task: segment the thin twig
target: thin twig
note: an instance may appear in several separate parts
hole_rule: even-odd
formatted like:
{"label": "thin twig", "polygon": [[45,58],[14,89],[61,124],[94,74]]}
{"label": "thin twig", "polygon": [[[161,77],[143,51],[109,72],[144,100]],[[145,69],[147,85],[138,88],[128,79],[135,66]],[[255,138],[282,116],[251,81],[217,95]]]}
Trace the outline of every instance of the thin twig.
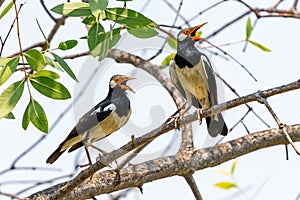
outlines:
{"label": "thin twig", "polygon": [[212,33],[205,37],[207,39],[211,38],[211,37],[215,36],[220,33],[227,28],[232,25],[246,16],[252,12],[250,11],[251,10],[247,11],[235,18],[222,26],[218,29],[216,30]]}
{"label": "thin twig", "polygon": [[8,32],[5,37],[3,41],[1,38],[1,43],[0,56],[1,58],[5,44],[12,30],[17,19],[18,15],[21,10],[21,8],[22,8],[24,4],[20,4],[20,6],[12,23],[9,30],[8,31]]}
{"label": "thin twig", "polygon": [[230,133],[234,128],[238,126],[238,124],[243,123],[243,121],[248,114],[253,110],[249,109],[248,109],[246,113],[242,116],[238,122],[235,122],[237,123],[233,125],[229,130]]}
{"label": "thin twig", "polygon": [[[235,89],[225,80],[217,73],[214,70],[214,74],[229,88],[237,97],[241,97],[240,96],[236,90],[237,89]],[[264,124],[269,128],[270,127],[268,123],[267,125],[267,122],[264,121],[263,118],[258,115],[249,104],[245,103],[247,104],[245,104],[249,110],[251,110],[254,115]]]}
{"label": "thin twig", "polygon": [[273,7],[274,11],[284,0],[278,0],[278,1]]}
{"label": "thin twig", "polygon": [[23,199],[14,194],[6,193],[2,191],[0,191],[0,195],[6,196],[11,198],[14,199],[22,200]]}
{"label": "thin twig", "polygon": [[33,167],[28,166],[24,167],[17,167],[13,165],[11,165],[11,167],[7,169],[5,169],[0,172],[0,176],[1,176],[11,171],[16,170],[16,171],[19,170],[17,171],[26,170],[33,170],[48,171],[60,171],[59,169],[53,168],[39,167],[31,166]]}
{"label": "thin twig", "polygon": [[285,135],[287,139],[292,146],[295,151],[299,156],[300,154],[300,152],[289,135],[287,133],[285,129],[285,125],[280,120],[271,107],[266,98],[262,92],[259,91],[256,93],[257,97],[257,101],[265,105],[268,110],[278,125],[279,129],[281,129]]}
{"label": "thin twig", "polygon": [[257,101],[260,103],[265,105],[265,106],[268,110],[276,122],[279,127],[281,127],[283,125],[281,121],[280,121],[278,117],[273,110],[267,100],[259,90],[256,94],[257,94]]}
{"label": "thin twig", "polygon": [[286,125],[285,124],[283,128],[282,129],[282,130],[286,137],[289,142],[290,145],[291,143],[291,145],[297,154],[300,155],[300,152],[294,142],[290,136],[287,132],[286,129]]}
{"label": "thin twig", "polygon": [[295,13],[297,12],[297,10],[298,0],[294,0],[293,7],[292,5],[291,11]]}
{"label": "thin twig", "polygon": [[[179,11],[175,9],[175,8],[169,1],[165,0],[164,1],[174,12],[178,13],[177,15],[182,19],[187,26],[190,26],[189,21],[190,20],[186,20],[185,17],[183,17],[180,13],[181,12],[177,12]],[[182,2],[181,3],[182,5]],[[181,8],[181,5],[180,6]]]}
{"label": "thin twig", "polygon": [[57,177],[47,180],[40,181],[36,181],[34,185],[33,183],[33,185],[23,189],[16,193],[18,195],[23,194],[21,193],[27,192],[27,191],[37,187],[41,185],[46,184],[53,183],[53,182],[61,179],[70,178],[75,174],[72,173],[70,174],[69,174]]}
{"label": "thin twig", "polygon": [[250,76],[251,77],[255,80],[253,81],[257,81],[257,80],[254,76],[247,68],[248,67],[246,67],[240,62],[230,54],[219,47],[211,43],[210,41],[206,40],[204,41],[213,46],[220,51],[225,55],[227,55],[229,57],[235,62],[243,68]]}
{"label": "thin twig", "polygon": [[48,37],[47,36],[47,40],[50,44],[52,40],[58,30],[60,26],[64,25],[65,21],[67,18],[67,16],[65,16],[61,17],[61,18],[57,20],[57,22],[52,29]]}
{"label": "thin twig", "polygon": [[58,19],[57,19],[54,17],[46,6],[44,2],[44,0],[40,0],[40,2],[43,8],[50,18],[56,23],[57,23]]}
{"label": "thin twig", "polygon": [[200,192],[194,179],[192,175],[188,175],[190,176],[184,176],[184,177],[186,181],[190,187],[193,193],[196,200],[203,200],[203,199]]}
{"label": "thin twig", "polygon": [[199,12],[198,14],[190,18],[188,21],[191,22],[197,18],[201,15],[210,10],[227,1],[229,0],[222,0],[218,2]]}

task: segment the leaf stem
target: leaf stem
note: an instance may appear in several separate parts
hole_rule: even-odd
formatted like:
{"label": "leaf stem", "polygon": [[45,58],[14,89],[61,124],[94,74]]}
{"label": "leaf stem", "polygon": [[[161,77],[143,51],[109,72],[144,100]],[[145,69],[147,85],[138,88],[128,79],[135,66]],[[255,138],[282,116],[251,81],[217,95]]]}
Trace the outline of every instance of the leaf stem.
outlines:
{"label": "leaf stem", "polygon": [[27,79],[27,74],[26,70],[25,61],[23,53],[21,40],[20,33],[19,18],[18,16],[21,9],[24,4],[25,3],[21,4],[20,5],[19,9],[17,9],[16,2],[16,0],[13,0],[14,3],[14,7],[16,15],[16,19],[17,35],[19,45],[20,53],[20,54],[24,71],[24,79],[26,82],[28,89],[28,93],[29,91],[30,98],[32,98],[32,95],[30,90],[29,83]]}

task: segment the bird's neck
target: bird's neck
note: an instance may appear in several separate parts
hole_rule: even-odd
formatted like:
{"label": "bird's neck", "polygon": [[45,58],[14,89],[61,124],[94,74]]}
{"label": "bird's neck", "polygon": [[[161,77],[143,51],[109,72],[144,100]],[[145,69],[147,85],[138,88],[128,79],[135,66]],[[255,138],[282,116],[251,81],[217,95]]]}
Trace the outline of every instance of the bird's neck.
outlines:
{"label": "bird's neck", "polygon": [[175,62],[178,61],[178,63],[185,63],[185,66],[181,66],[184,67],[187,65],[189,67],[191,67],[197,65],[200,61],[201,57],[201,53],[198,49],[194,47],[195,42],[179,42],[178,45],[177,49],[177,53],[175,57]]}
{"label": "bird's neck", "polygon": [[110,88],[107,98],[110,102],[116,106],[116,112],[120,117],[122,116],[126,116],[130,110],[130,101],[126,94],[126,91],[120,88],[120,86],[116,86],[114,89]]}
{"label": "bird's neck", "polygon": [[122,89],[121,88],[121,87],[117,85],[116,87],[112,88],[110,88],[108,93],[107,98],[112,98],[110,99],[119,98],[127,97],[126,94],[126,92]]}

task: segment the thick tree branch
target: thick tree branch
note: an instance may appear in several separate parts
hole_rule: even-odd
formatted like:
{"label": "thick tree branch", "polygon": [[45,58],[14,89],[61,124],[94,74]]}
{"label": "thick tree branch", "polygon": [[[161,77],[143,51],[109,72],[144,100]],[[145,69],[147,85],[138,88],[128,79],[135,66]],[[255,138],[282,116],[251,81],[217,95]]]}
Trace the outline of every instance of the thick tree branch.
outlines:
{"label": "thick tree branch", "polygon": [[[250,134],[232,141],[216,145],[216,146],[198,150],[192,149],[173,156],[164,157],[138,164],[129,166],[119,171],[119,174],[114,170],[108,170],[94,174],[92,180],[88,179],[64,197],[63,200],[80,199],[85,199],[90,198],[93,196],[107,193],[131,187],[140,187],[144,184],[152,181],[177,175],[184,176],[188,174],[192,171],[196,171],[210,167],[213,167],[232,159],[249,153],[264,148],[282,144],[289,144],[285,136],[280,129],[277,128]],[[66,183],[62,183],[35,194],[25,199],[51,199],[51,193],[58,190]],[[300,124],[285,127],[288,133],[295,141],[300,141]]]}

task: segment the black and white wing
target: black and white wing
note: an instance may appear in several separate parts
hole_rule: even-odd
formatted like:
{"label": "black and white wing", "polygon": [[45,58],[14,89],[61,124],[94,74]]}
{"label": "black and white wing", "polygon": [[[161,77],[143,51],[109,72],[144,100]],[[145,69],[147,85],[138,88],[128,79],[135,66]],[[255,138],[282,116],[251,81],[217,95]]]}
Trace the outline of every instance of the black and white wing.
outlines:
{"label": "black and white wing", "polygon": [[[90,129],[109,116],[115,109],[115,105],[113,104],[112,103],[110,99],[105,99],[99,103],[93,108],[80,118],[80,119],[76,126],[72,129],[70,133],[64,141],[68,141],[72,139],[72,138],[76,138],[79,135]],[[78,148],[84,145],[80,141],[80,143],[75,144],[70,148],[69,152],[73,151]]]}

